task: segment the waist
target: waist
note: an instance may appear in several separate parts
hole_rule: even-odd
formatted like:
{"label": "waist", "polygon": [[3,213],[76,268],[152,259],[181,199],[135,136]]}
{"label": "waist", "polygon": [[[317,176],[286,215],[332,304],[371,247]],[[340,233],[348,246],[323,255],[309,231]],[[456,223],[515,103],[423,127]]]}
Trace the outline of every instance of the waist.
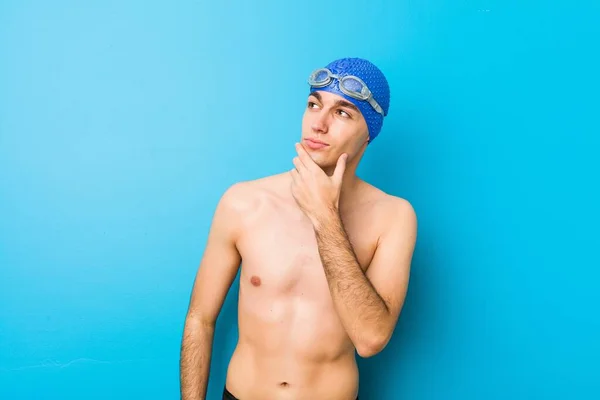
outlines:
{"label": "waist", "polygon": [[313,357],[305,357],[296,351],[282,351],[278,353],[268,352],[240,340],[233,354],[227,371],[226,386],[237,397],[242,399],[263,398],[291,399],[304,398],[330,398],[354,400],[358,392],[358,369],[354,352],[349,350],[341,353],[333,358],[323,357],[317,360]]}

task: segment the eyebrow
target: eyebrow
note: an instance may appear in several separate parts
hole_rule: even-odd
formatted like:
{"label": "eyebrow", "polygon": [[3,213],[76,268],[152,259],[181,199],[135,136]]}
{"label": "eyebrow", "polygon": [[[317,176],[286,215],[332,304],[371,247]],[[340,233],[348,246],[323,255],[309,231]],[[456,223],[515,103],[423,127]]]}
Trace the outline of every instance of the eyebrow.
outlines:
{"label": "eyebrow", "polygon": [[343,100],[337,100],[335,103],[336,106],[346,107],[351,109],[358,113],[360,113],[360,110],[353,104],[347,101]]}
{"label": "eyebrow", "polygon": [[[340,107],[346,107],[355,111],[355,112],[360,113],[360,110],[353,104],[352,103],[345,100],[343,100],[339,99],[335,101],[334,105]],[[308,96],[312,96],[316,98],[320,101],[322,101],[322,96],[317,92],[313,92]]]}

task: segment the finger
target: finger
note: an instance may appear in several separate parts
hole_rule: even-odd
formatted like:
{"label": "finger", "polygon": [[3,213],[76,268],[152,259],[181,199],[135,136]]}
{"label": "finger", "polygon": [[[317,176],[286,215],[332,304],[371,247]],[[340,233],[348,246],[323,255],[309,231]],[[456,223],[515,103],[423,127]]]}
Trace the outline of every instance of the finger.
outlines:
{"label": "finger", "polygon": [[315,172],[320,169],[306,150],[301,144],[297,143],[296,142],[295,146],[298,156],[308,171]]}
{"label": "finger", "polygon": [[297,184],[299,179],[299,172],[294,168],[290,170],[290,174],[292,178],[292,182],[293,184]]}
{"label": "finger", "polygon": [[307,170],[306,166],[304,164],[300,159],[299,157],[294,157],[292,161],[295,167],[294,172],[295,170],[297,174],[302,175],[306,174]]}
{"label": "finger", "polygon": [[290,185],[290,190],[294,198],[297,198],[297,192],[299,184],[299,180],[301,179],[297,170],[295,169],[290,169],[290,174],[292,178]]}
{"label": "finger", "polygon": [[346,166],[347,154],[343,153],[338,159],[335,170],[334,169],[333,177],[334,181],[338,184],[341,185]]}

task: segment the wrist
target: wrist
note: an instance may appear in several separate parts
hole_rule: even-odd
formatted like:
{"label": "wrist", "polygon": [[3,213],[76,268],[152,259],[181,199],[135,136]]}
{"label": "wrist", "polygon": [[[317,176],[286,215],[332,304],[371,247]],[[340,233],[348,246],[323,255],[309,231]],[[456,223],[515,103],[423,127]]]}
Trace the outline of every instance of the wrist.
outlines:
{"label": "wrist", "polygon": [[318,231],[325,227],[329,226],[336,222],[340,218],[339,213],[337,207],[333,207],[329,208],[326,208],[312,216],[311,220],[315,230]]}

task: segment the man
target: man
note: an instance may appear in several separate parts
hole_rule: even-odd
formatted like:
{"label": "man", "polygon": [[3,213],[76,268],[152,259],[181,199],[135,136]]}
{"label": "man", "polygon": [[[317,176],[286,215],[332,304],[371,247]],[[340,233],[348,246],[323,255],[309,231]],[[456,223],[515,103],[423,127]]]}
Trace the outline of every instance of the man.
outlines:
{"label": "man", "polygon": [[289,172],[233,185],[223,194],[216,209],[205,250],[194,285],[184,328],[181,353],[181,395],[184,400],[205,399],[216,319],[241,263],[239,295],[239,340],[229,364],[223,398],[247,400],[308,399],[355,400],[358,394],[358,372],[355,353],[368,358],[383,350],[391,337],[405,298],[417,229],[415,212],[407,200],[386,194],[357,177],[355,171],[367,146],[379,133],[389,106],[389,85],[380,70],[367,60],[348,58],[332,62],[326,68],[315,71],[309,79],[311,88],[302,122],[301,142],[296,144],[297,155]]}

